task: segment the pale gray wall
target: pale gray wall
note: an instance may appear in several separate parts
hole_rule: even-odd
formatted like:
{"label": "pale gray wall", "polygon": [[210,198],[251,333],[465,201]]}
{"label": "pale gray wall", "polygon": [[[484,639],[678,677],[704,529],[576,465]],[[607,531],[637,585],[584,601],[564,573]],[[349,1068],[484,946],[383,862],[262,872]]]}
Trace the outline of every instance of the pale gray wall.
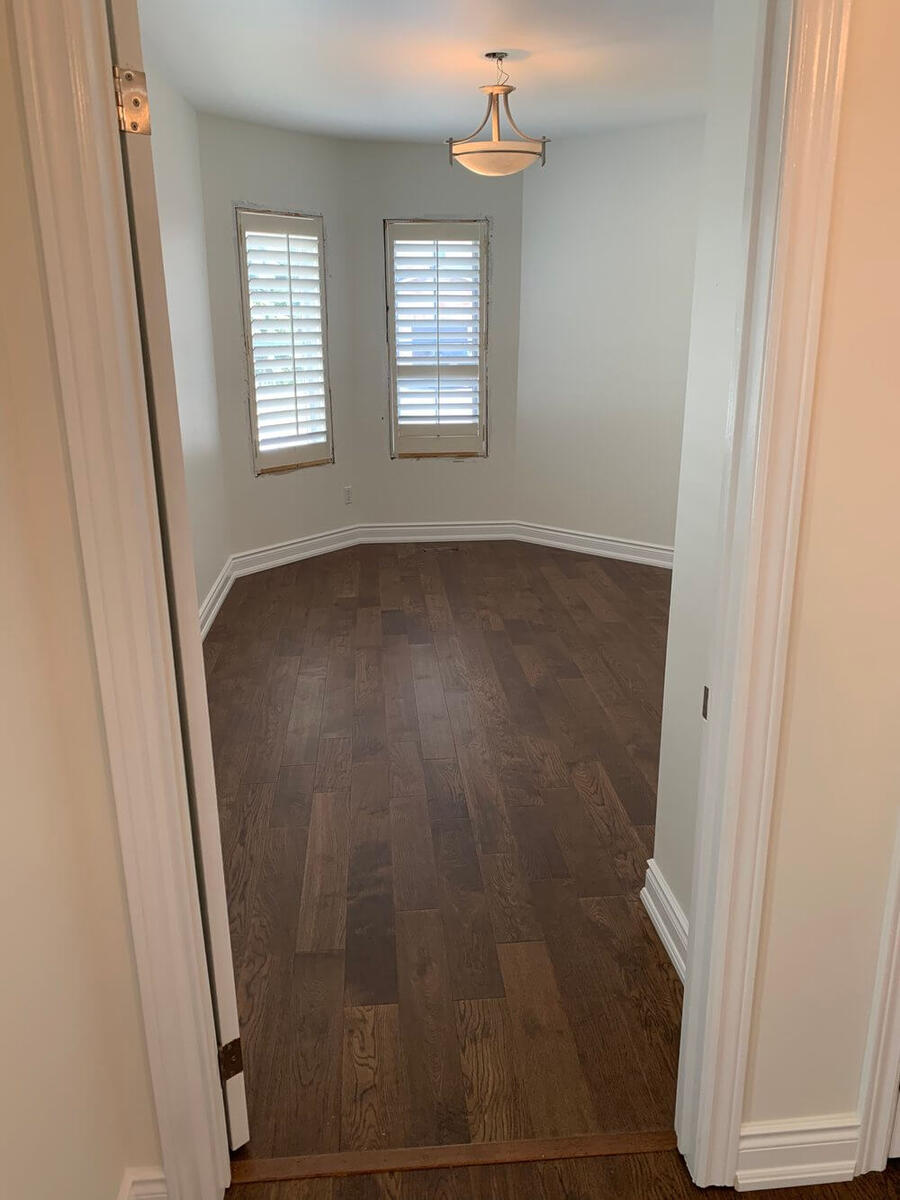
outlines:
{"label": "pale gray wall", "polygon": [[196,115],[192,107],[173,89],[158,68],[148,70],[153,121],[152,146],[172,345],[198,593],[202,602],[222,569],[230,550],[218,393],[213,356],[205,234]]}
{"label": "pale gray wall", "polygon": [[718,580],[722,485],[727,462],[729,410],[746,280],[745,238],[749,144],[757,38],[764,7],[725,0],[717,5],[713,71],[701,170],[698,235],[675,537],[675,550],[668,637],[654,858],[685,914],[690,915],[702,731],[701,698],[708,671]]}
{"label": "pale gray wall", "polygon": [[525,174],[517,438],[517,516],[529,522],[667,546],[673,543],[693,283],[702,120],[694,119],[617,130],[552,142],[549,165]]}
{"label": "pale gray wall", "polygon": [[[281,131],[220,117],[201,115],[199,121],[212,319],[233,552],[240,552],[357,522],[508,519],[512,508],[522,180],[483,181],[449,164],[440,147],[399,143],[366,143]],[[393,461],[389,458],[388,389],[382,222],[386,217],[490,217],[492,225],[489,325],[489,459],[465,462]],[[247,370],[244,352],[234,209],[239,204],[324,216],[328,331],[336,464],[256,478],[251,465]],[[344,506],[343,486],[353,486],[353,506]]]}

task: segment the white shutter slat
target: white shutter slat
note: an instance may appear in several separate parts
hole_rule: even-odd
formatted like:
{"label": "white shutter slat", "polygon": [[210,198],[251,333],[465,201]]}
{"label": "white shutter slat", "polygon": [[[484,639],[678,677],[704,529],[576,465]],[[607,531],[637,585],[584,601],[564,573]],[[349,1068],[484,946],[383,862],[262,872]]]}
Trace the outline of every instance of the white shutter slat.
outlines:
{"label": "white shutter slat", "polygon": [[327,371],[324,340],[324,284],[321,219],[240,211],[238,217],[242,238],[245,310],[248,335],[257,462],[264,469],[268,456],[273,456],[276,467],[318,458],[304,450],[298,459],[286,454],[292,448],[321,447],[327,454],[330,441]]}
{"label": "white shutter slat", "polygon": [[482,291],[483,236],[473,236],[472,224],[460,229],[458,237],[449,222],[434,222],[434,236],[417,236],[432,233],[425,222],[415,224],[415,235],[404,236],[402,229],[395,230],[389,256],[392,291],[392,341],[395,417],[398,428],[415,427],[418,433],[428,426],[437,438],[443,429],[451,435],[462,426],[479,428],[482,417],[483,296]]}

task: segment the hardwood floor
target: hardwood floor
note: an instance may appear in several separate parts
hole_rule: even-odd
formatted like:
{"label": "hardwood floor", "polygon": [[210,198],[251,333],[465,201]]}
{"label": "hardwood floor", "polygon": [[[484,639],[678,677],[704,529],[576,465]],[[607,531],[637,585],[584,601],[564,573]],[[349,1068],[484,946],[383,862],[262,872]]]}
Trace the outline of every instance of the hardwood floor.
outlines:
{"label": "hardwood floor", "polygon": [[[692,1200],[738,1197],[738,1193],[726,1188],[697,1189],[691,1182],[678,1152],[661,1153],[454,1168],[450,1169],[273,1183],[234,1185],[226,1194],[226,1200]],[[887,1172],[862,1176],[848,1183],[780,1189],[775,1192],[740,1193],[744,1197],[753,1196],[783,1200],[897,1200],[900,1195],[900,1166],[893,1162]]]}
{"label": "hardwood floor", "polygon": [[[672,1129],[681,998],[679,983],[637,898],[652,843],[669,578],[667,571],[512,542],[358,547],[237,580],[207,638],[205,651],[252,1136],[242,1160]],[[498,1168],[462,1184],[424,1180],[383,1185],[320,1181],[235,1191],[242,1199],[366,1195],[576,1195],[546,1166]],[[595,1170],[597,1180],[626,1178],[621,1157],[604,1166],[573,1165],[567,1179]]]}

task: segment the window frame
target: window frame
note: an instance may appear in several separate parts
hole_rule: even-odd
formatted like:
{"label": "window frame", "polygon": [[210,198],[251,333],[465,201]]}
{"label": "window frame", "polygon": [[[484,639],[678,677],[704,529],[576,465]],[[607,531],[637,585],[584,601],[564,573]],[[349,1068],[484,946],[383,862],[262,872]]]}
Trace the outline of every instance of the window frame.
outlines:
{"label": "window frame", "polygon": [[[491,223],[487,217],[462,218],[390,218],[384,220],[384,238],[386,333],[388,355],[390,452],[392,459],[415,458],[463,458],[486,457],[488,453],[487,419],[488,405],[488,335]],[[425,424],[405,433],[398,419],[397,387],[398,381],[396,346],[393,247],[396,240],[415,236],[419,230],[429,239],[440,240],[441,231],[456,235],[459,240],[477,240],[480,249],[479,362],[479,416],[475,429],[462,434],[440,433]]]}
{"label": "window frame", "polygon": [[[327,306],[325,221],[323,214],[316,214],[257,208],[244,204],[235,206],[243,333],[245,352],[251,449],[254,472],[257,477],[335,463]],[[274,232],[284,233],[297,232],[294,221],[307,224],[306,236],[313,229],[318,241],[320,302],[322,337],[322,351],[325,403],[326,440],[308,445],[295,445],[276,450],[261,450],[259,440],[255,369],[253,352],[246,242],[247,221],[251,219]]]}

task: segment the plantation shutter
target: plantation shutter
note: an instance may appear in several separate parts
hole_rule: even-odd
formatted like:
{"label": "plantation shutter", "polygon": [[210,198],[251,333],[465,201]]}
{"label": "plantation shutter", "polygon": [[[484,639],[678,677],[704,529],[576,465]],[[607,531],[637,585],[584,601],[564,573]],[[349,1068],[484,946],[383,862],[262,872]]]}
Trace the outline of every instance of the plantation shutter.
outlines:
{"label": "plantation shutter", "polygon": [[475,454],[484,453],[486,268],[487,225],[486,221],[390,221],[386,223],[386,254],[394,452],[399,455],[434,454]]}
{"label": "plantation shutter", "polygon": [[331,414],[327,362],[322,218],[238,210],[243,282],[245,327],[249,365],[254,453],[257,472],[332,461]]}

